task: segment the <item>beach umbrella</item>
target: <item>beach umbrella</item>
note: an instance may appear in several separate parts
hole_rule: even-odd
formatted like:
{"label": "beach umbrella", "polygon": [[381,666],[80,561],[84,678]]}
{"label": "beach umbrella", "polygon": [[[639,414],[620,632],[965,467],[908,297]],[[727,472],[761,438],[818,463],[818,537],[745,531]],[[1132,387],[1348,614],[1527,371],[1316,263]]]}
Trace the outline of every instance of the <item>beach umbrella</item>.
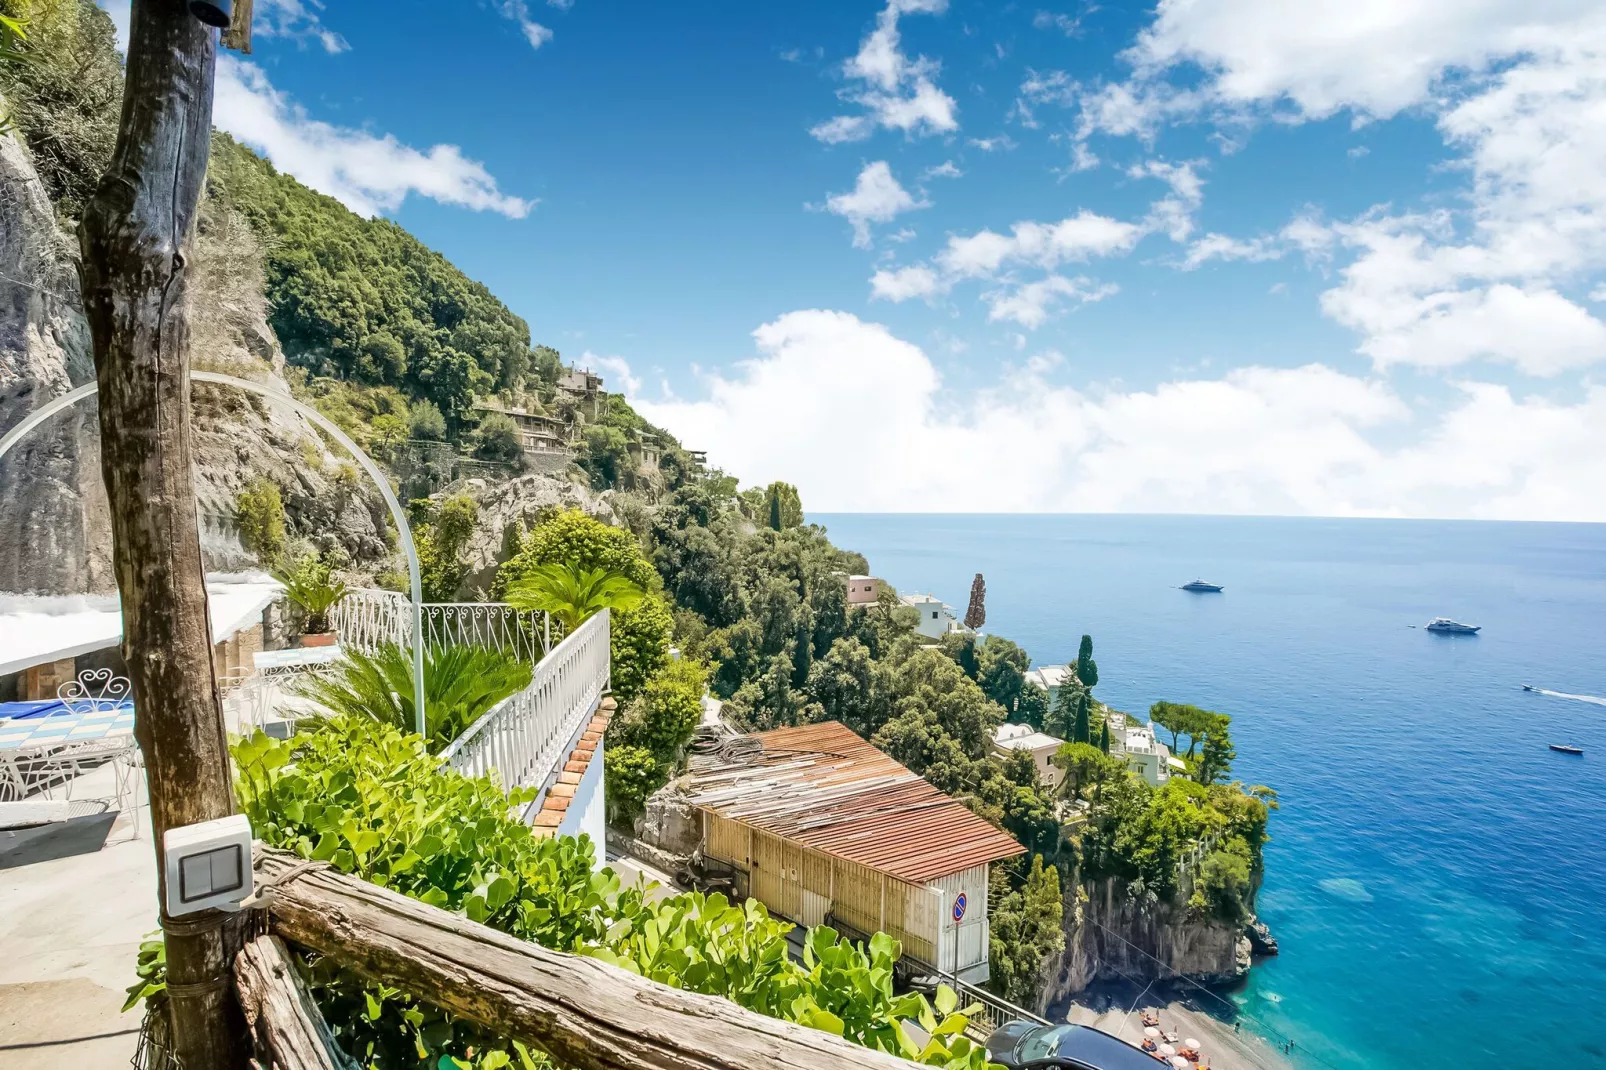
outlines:
{"label": "beach umbrella", "polygon": [[1185,1044],[1188,1047],[1196,1050],[1200,1048],[1200,1042],[1196,1039],[1191,1037],[1186,1039]]}
{"label": "beach umbrella", "polygon": [[1179,1055],[1171,1057],[1169,1061],[1171,1065],[1176,1070],[1188,1070],[1189,1065],[1188,1060]]}
{"label": "beach umbrella", "polygon": [[1169,1044],[1164,1044],[1159,1047],[1159,1052],[1162,1056],[1171,1057],[1176,1055],[1176,1048]]}
{"label": "beach umbrella", "polygon": [[1160,1030],[1156,1027],[1150,1026],[1144,1028],[1144,1034],[1151,1038],[1158,1038],[1160,1035]]}

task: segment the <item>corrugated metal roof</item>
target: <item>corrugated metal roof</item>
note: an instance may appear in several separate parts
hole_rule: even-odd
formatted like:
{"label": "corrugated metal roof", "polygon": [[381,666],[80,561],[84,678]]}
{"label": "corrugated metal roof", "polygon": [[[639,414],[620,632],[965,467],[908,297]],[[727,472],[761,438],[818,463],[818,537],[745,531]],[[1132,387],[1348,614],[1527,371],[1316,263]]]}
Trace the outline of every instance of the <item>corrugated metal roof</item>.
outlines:
{"label": "corrugated metal roof", "polygon": [[762,753],[749,762],[715,755],[693,756],[688,791],[693,805],[826,853],[920,884],[981,864],[1024,853],[1025,849],[1008,833],[1000,831],[836,721],[760,733],[744,738],[761,743]]}

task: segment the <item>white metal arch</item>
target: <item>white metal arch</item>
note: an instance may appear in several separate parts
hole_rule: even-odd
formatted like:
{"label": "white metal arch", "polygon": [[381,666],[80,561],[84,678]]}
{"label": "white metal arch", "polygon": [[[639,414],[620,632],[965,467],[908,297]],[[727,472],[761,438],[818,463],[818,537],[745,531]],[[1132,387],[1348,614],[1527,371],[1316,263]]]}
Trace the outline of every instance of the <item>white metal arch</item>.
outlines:
{"label": "white metal arch", "polygon": [[[387,480],[374,462],[336,425],[314,409],[281,392],[252,381],[209,371],[191,371],[190,380],[235,387],[288,407],[329,434],[356,460],[383,496],[396,527],[408,566],[412,605],[414,702],[417,731],[427,739],[424,679],[421,605],[422,599],[420,567],[412,534],[406,515]],[[0,459],[41,423],[63,410],[97,393],[98,383],[90,382],[76,388],[30,413],[0,439]]]}

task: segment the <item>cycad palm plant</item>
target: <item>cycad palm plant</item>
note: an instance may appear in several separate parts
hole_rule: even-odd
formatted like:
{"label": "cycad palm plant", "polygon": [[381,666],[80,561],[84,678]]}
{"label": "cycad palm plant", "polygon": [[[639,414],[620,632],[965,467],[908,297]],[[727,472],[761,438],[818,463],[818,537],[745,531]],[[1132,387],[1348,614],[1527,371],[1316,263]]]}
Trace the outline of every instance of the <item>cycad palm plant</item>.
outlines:
{"label": "cycad palm plant", "polygon": [[504,596],[508,604],[525,611],[543,611],[549,613],[565,635],[572,633],[582,623],[604,609],[627,610],[635,608],[645,597],[645,591],[621,572],[608,569],[582,569],[577,563],[542,565],[514,583]]}
{"label": "cycad palm plant", "polygon": [[[432,751],[443,748],[496,703],[531,684],[532,667],[490,647],[455,644],[428,648],[424,668],[425,708],[428,744]],[[311,675],[297,690],[335,714],[360,717],[412,731],[416,726],[411,651],[388,643],[371,655],[349,648],[333,673]]]}

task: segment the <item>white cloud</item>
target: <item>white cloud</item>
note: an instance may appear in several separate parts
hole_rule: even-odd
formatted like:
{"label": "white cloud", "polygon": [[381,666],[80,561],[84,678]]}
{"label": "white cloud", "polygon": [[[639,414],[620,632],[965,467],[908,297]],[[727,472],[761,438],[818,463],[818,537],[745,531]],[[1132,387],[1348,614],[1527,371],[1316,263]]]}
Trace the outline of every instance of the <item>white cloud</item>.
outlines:
{"label": "white cloud", "polygon": [[634,373],[629,363],[624,357],[615,355],[601,355],[586,349],[578,363],[579,367],[592,369],[602,374],[611,388],[623,393],[629,398],[635,398],[640,394],[643,384],[642,379]]}
{"label": "white cloud", "polygon": [[1014,149],[1017,144],[1007,135],[1000,135],[992,138],[974,138],[968,139],[967,144],[984,152],[1007,151]]}
{"label": "white cloud", "polygon": [[266,37],[276,36],[315,41],[329,53],[336,54],[349,50],[349,45],[340,34],[329,29],[321,23],[320,13],[326,6],[318,0],[263,0],[253,11],[253,33]]}
{"label": "white cloud", "polygon": [[1014,223],[1008,236],[985,229],[972,235],[951,237],[937,260],[948,273],[963,277],[989,276],[1010,263],[1024,263],[1050,270],[1061,263],[1128,252],[1144,233],[1140,226],[1084,210],[1051,225],[1028,220]]}
{"label": "white cloud", "polygon": [[950,160],[935,166],[927,168],[922,177],[927,179],[940,177],[945,178],[957,178],[962,177],[964,172]]}
{"label": "white cloud", "polygon": [[885,161],[876,161],[865,166],[858,176],[854,191],[828,196],[825,209],[848,220],[854,231],[853,245],[858,248],[869,248],[871,243],[871,223],[888,223],[901,213],[929,206],[928,202],[918,199],[901,186]]}
{"label": "white cloud", "polygon": [[838,96],[865,109],[863,114],[838,116],[812,127],[810,133],[818,140],[831,144],[866,139],[879,127],[901,131],[910,136],[946,133],[957,129],[956,102],[934,83],[941,65],[925,57],[910,58],[902,52],[898,20],[904,14],[939,14],[946,10],[946,0],[891,0],[878,16],[875,27],[862,41],[859,51],[843,64],[843,75],[850,83]]}
{"label": "white cloud", "polygon": [[308,117],[304,109],[273,87],[265,73],[255,65],[226,54],[218,57],[213,123],[264,154],[274,165],[315,189],[335,197],[360,214],[373,215],[398,208],[410,193],[446,203],[523,219],[535,203],[503,193],[483,165],[465,157],[458,146],[441,144],[424,151],[402,144],[394,136],[337,126]]}
{"label": "white cloud", "polygon": [[1114,284],[1097,285],[1086,277],[1070,278],[1051,273],[1047,277],[1009,289],[1002,289],[988,294],[989,321],[1011,321],[1029,330],[1035,330],[1050,318],[1051,313],[1063,300],[1083,304],[1099,301],[1118,292]]}
{"label": "white cloud", "polygon": [[[533,20],[525,0],[499,0],[498,9],[504,18],[517,23],[524,36],[533,49],[538,49],[553,39],[554,33],[551,29]],[[572,0],[567,3],[554,3],[552,6],[565,10],[572,5]]]}
{"label": "white cloud", "polygon": [[914,298],[928,298],[946,291],[948,285],[930,266],[918,264],[894,270],[878,270],[871,279],[872,297],[898,302]]}
{"label": "white cloud", "polygon": [[1238,369],[1219,379],[1186,379],[1145,391],[1084,392],[1046,379],[1051,362],[1031,361],[980,390],[951,397],[924,351],[847,313],[814,310],[790,313],[754,332],[758,355],[729,374],[711,376],[702,400],[637,401],[643,414],[755,483],[784,478],[797,484],[810,508],[825,511],[1079,511],[1254,513],[1606,520],[1606,396],[1606,388],[1593,387],[1574,405],[1515,397],[1504,387],[1469,382],[1451,407],[1437,414],[1414,411],[1383,382],[1322,367]]}
{"label": "white cloud", "polygon": [[1568,24],[1600,13],[1599,0],[1304,0],[1294,5],[1281,0],[1161,0],[1153,24],[1143,32],[1128,55],[1142,78],[1181,64],[1193,64],[1210,74],[1210,97],[1228,106],[1287,102],[1304,118],[1323,118],[1346,108],[1370,118],[1386,118],[1428,100],[1447,71],[1485,72],[1500,60],[1563,43],[1573,32]]}

